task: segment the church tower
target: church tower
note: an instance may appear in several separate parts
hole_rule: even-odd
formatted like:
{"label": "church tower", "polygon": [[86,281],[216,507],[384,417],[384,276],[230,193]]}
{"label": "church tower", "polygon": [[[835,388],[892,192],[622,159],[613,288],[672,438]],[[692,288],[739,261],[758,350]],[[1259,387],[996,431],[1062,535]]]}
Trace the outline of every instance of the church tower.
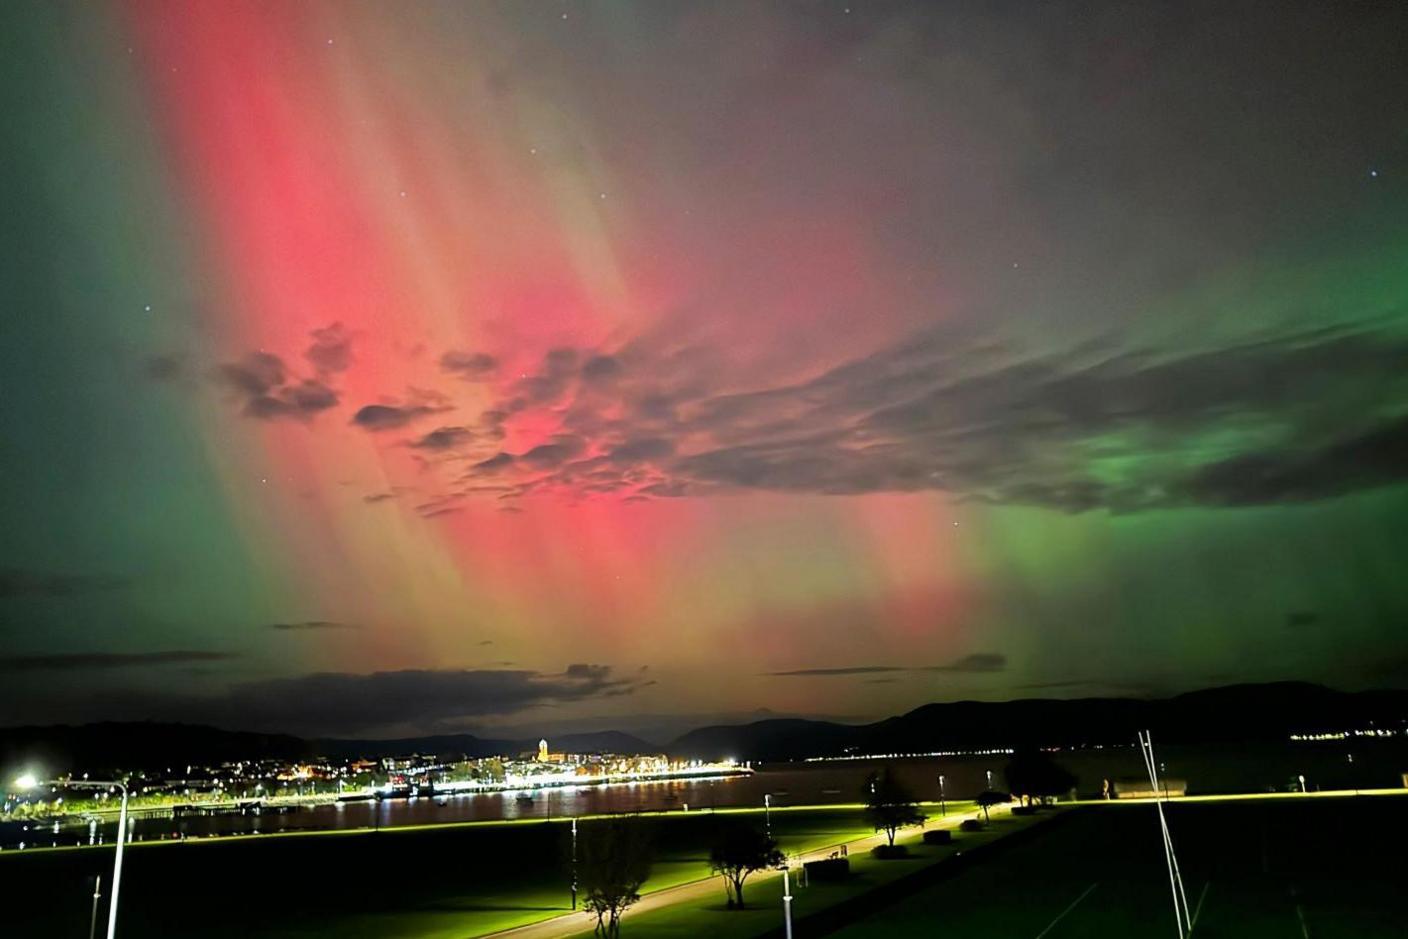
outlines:
{"label": "church tower", "polygon": [[548,745],[545,738],[539,741],[537,758],[539,762],[547,762],[549,757],[548,750]]}

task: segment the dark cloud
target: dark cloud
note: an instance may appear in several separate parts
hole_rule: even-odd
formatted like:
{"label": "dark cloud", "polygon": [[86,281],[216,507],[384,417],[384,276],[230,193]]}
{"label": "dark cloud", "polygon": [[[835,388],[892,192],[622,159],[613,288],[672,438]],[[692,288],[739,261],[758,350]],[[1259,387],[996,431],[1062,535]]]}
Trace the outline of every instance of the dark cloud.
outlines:
{"label": "dark cloud", "polygon": [[[556,349],[491,412],[500,429],[534,406],[557,419],[564,434],[528,449],[515,464],[500,456],[478,465],[476,473],[514,471],[521,493],[556,487],[631,497],[676,498],[748,490],[834,494],[934,490],[977,502],[1041,506],[1075,513],[1100,509],[1123,512],[1192,506],[1225,507],[1311,501],[1408,481],[1408,339],[1374,324],[1268,334],[1189,352],[1123,348],[1115,342],[1091,343],[1048,354],[1026,355],[1010,346],[950,330],[928,331],[800,382],[737,390],[727,388],[715,353],[641,341],[613,352]],[[610,382],[576,381],[587,367],[613,376]],[[569,454],[557,440],[574,440]]]}
{"label": "dark cloud", "polygon": [[918,671],[937,672],[993,672],[1005,670],[1007,663],[1006,656],[996,653],[973,653],[945,665],[931,666],[861,666],[803,669],[764,673],[770,676],[785,677],[846,676],[910,672]]}
{"label": "dark cloud", "polygon": [[362,407],[353,416],[352,423],[368,431],[377,432],[398,429],[424,417],[447,409],[443,407],[418,402],[417,404],[397,405],[373,404]]}
{"label": "dark cloud", "polygon": [[471,475],[488,475],[497,473],[511,466],[515,461],[512,454],[505,452],[500,452],[494,456],[479,462],[472,467],[470,471]]}
{"label": "dark cloud", "polygon": [[241,360],[221,365],[217,368],[217,375],[230,387],[251,397],[265,395],[285,381],[286,371],[283,362],[278,356],[262,352],[255,352],[247,355]]}
{"label": "dark cloud", "polygon": [[338,393],[318,380],[308,379],[279,389],[269,394],[258,395],[249,399],[243,412],[249,416],[264,419],[290,418],[305,420],[319,412],[336,406],[339,402]]}
{"label": "dark cloud", "polygon": [[314,631],[360,629],[361,627],[357,624],[333,621],[313,620],[309,621],[287,622],[268,624],[267,628],[278,631]]}
{"label": "dark cloud", "polygon": [[[244,682],[194,693],[176,690],[153,682],[140,689],[69,691],[58,711],[77,721],[99,714],[118,720],[173,720],[242,729],[312,735],[396,736],[436,732],[443,722],[521,715],[546,707],[630,695],[647,685],[636,673],[617,677],[608,666],[593,665],[555,673],[513,668],[511,663],[483,669],[415,669],[367,673],[323,672]],[[112,664],[173,664],[208,661],[203,658],[160,658],[150,662],[120,662]],[[211,653],[153,653],[149,656],[203,656]],[[0,680],[0,702],[8,706],[7,684]],[[104,655],[102,664],[74,668],[108,666]]]}
{"label": "dark cloud", "polygon": [[475,353],[452,351],[444,353],[440,360],[440,368],[468,380],[483,380],[489,378],[497,369],[498,361],[494,356],[483,353]]}
{"label": "dark cloud", "polygon": [[558,436],[550,443],[539,445],[519,455],[517,460],[534,468],[540,469],[556,467],[582,453],[586,444],[581,438],[569,436]]}
{"label": "dark cloud", "polygon": [[564,673],[565,677],[578,680],[605,681],[611,673],[611,666],[578,663],[568,665]]}
{"label": "dark cloud", "polygon": [[1179,490],[1193,504],[1224,506],[1248,506],[1308,502],[1401,483],[1408,479],[1408,418],[1391,419],[1361,432],[1320,445],[1285,446],[1236,456],[1204,467],[1193,474]]}
{"label": "dark cloud", "polygon": [[618,377],[622,371],[622,365],[615,357],[607,355],[593,355],[583,363],[581,373],[583,380],[591,383],[608,382]]}
{"label": "dark cloud", "polygon": [[0,657],[0,671],[20,672],[29,671],[71,671],[188,664],[227,661],[238,657],[230,653],[210,651],[174,650],[140,653],[74,653]]}
{"label": "dark cloud", "polygon": [[890,666],[854,666],[851,667],[803,669],[795,670],[771,672],[764,674],[774,677],[824,676],[849,676],[869,674],[901,672],[908,670],[904,667]]}
{"label": "dark cloud", "polygon": [[128,578],[105,575],[86,575],[47,571],[39,571],[15,568],[0,568],[0,599],[22,597],[64,597],[84,595],[115,590],[127,587],[132,583]]}
{"label": "dark cloud", "polygon": [[416,448],[436,451],[452,449],[466,444],[473,440],[474,435],[468,428],[457,426],[445,426],[433,430],[414,441],[409,445]]}
{"label": "dark cloud", "polygon": [[511,396],[501,409],[513,413],[529,408],[557,403],[573,386],[578,374],[578,363],[582,354],[574,348],[553,348],[545,355],[538,371],[521,377],[511,384]]}
{"label": "dark cloud", "polygon": [[147,357],[142,368],[145,376],[153,381],[164,383],[176,382],[184,376],[185,370],[185,364],[182,357],[174,354],[158,354]]}
{"label": "dark cloud", "polygon": [[610,450],[607,457],[614,463],[635,463],[662,460],[672,455],[676,449],[672,441],[660,438],[642,438],[626,441]]}
{"label": "dark cloud", "polygon": [[351,346],[351,336],[341,323],[335,323],[329,326],[311,331],[312,343],[305,351],[305,356],[321,376],[346,371],[352,363]]}
{"label": "dark cloud", "polygon": [[923,671],[938,672],[997,672],[1004,671],[1007,666],[1007,659],[1005,655],[998,653],[972,653],[945,665],[925,667]]}
{"label": "dark cloud", "polygon": [[222,706],[247,715],[248,725],[257,727],[286,726],[296,729],[316,728],[319,733],[357,732],[379,726],[428,724],[449,719],[513,714],[541,706],[631,693],[641,686],[639,680],[613,677],[609,666],[573,666],[559,675],[522,670],[403,670],[367,674],[321,673],[237,685]]}
{"label": "dark cloud", "polygon": [[262,420],[289,418],[307,421],[318,413],[336,406],[339,402],[338,392],[319,379],[290,380],[286,367],[278,356],[262,352],[254,352],[235,362],[223,364],[216,369],[219,380],[243,399],[243,414]]}

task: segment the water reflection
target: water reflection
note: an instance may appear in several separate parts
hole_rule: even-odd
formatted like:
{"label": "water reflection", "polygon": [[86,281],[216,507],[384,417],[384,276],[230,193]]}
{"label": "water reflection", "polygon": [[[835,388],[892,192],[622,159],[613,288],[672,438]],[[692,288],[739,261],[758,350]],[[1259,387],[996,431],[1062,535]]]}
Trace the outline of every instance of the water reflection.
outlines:
{"label": "water reflection", "polygon": [[[259,812],[182,815],[178,817],[137,817],[130,820],[132,839],[141,841],[299,830],[377,828],[453,822],[558,818],[603,813],[703,810],[737,806],[762,806],[766,794],[774,807],[858,802],[866,776],[878,762],[846,762],[763,765],[754,775],[706,779],[630,782],[521,791],[424,796],[408,799],[351,801]],[[1384,787],[1401,785],[1400,766],[1408,749],[1402,741],[1357,749],[1352,764],[1338,747],[1275,746],[1210,748],[1164,747],[1160,752],[1168,774],[1189,780],[1190,792],[1262,791],[1281,788],[1304,773],[1314,788]],[[903,759],[894,763],[900,776],[920,799],[938,801],[938,775],[945,775],[945,795],[950,799],[970,798],[990,784],[1001,787],[1007,756]],[[77,819],[67,823],[11,823],[0,825],[0,847],[104,844],[114,837],[117,823]],[[1138,751],[1131,747],[1061,753],[1056,757],[1077,775],[1082,792],[1098,793],[1104,778],[1138,777],[1143,771]]]}

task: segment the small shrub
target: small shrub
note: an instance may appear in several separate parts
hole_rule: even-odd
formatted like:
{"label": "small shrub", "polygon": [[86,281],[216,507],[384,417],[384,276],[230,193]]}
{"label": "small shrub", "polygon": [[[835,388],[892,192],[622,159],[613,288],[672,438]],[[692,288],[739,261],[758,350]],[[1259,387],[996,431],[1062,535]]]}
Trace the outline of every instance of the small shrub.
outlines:
{"label": "small shrub", "polygon": [[831,882],[842,881],[848,878],[850,874],[849,862],[848,858],[836,857],[804,863],[808,882]]}
{"label": "small shrub", "polygon": [[906,858],[910,855],[907,847],[903,845],[878,845],[871,849],[871,855],[877,859],[885,860]]}
{"label": "small shrub", "polygon": [[974,819],[964,819],[960,825],[960,830],[966,832],[973,832],[982,831],[984,826],[981,821]]}
{"label": "small shrub", "polygon": [[926,830],[923,834],[923,843],[933,845],[940,845],[952,843],[952,831],[945,829]]}

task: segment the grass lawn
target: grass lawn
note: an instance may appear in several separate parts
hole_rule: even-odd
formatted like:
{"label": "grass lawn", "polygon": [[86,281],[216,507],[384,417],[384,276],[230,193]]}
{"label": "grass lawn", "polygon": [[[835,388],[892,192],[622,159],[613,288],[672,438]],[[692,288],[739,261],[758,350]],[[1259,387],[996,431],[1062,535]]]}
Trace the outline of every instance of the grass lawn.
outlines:
{"label": "grass lawn", "polygon": [[[1401,857],[1408,832],[1408,798],[1353,797],[1334,799],[1289,799],[1173,804],[1168,818],[1195,923],[1194,937],[1373,939],[1408,936],[1408,869]],[[885,939],[914,935],[980,936],[984,939],[1074,939],[1084,937],[1176,935],[1169,883],[1153,806],[1107,805],[1083,810],[1083,814],[831,935],[841,939]]]}
{"label": "grass lawn", "polygon": [[[745,889],[746,910],[728,910],[721,885],[707,897],[628,917],[622,924],[622,939],[694,939],[706,936],[725,936],[731,939],[745,939],[778,931],[782,925],[782,878],[754,876]],[[876,860],[864,851],[850,854],[852,876],[845,882],[799,886],[794,878],[792,885],[794,923],[801,923],[803,918],[929,867],[962,851],[968,851],[1025,827],[1039,823],[1049,816],[1021,819],[1003,813],[994,814],[986,831],[975,833],[954,832],[951,846],[924,846],[918,829],[902,832],[895,842],[910,847],[911,857],[900,860]],[[973,810],[971,804],[950,805],[951,815]],[[927,932],[890,933],[884,939],[893,939],[897,935],[931,935]],[[814,935],[809,926],[798,925],[798,935]],[[577,935],[583,938],[592,935],[589,927]]]}
{"label": "grass lawn", "polygon": [[[426,939],[463,939],[567,912],[570,899],[563,861],[569,825],[557,819],[550,822],[485,823],[386,830],[135,844],[126,853],[119,927],[128,939],[174,939],[178,937],[310,937]],[[111,877],[110,848],[0,853],[0,892],[5,936],[86,936],[93,874]],[[659,853],[647,892],[708,876],[707,856],[715,821],[709,811],[652,815]],[[871,834],[858,807],[786,808],[771,811],[772,831],[788,853],[818,849]],[[719,810],[717,815],[752,814],[761,825],[761,810]],[[951,812],[968,808],[950,802]]]}

